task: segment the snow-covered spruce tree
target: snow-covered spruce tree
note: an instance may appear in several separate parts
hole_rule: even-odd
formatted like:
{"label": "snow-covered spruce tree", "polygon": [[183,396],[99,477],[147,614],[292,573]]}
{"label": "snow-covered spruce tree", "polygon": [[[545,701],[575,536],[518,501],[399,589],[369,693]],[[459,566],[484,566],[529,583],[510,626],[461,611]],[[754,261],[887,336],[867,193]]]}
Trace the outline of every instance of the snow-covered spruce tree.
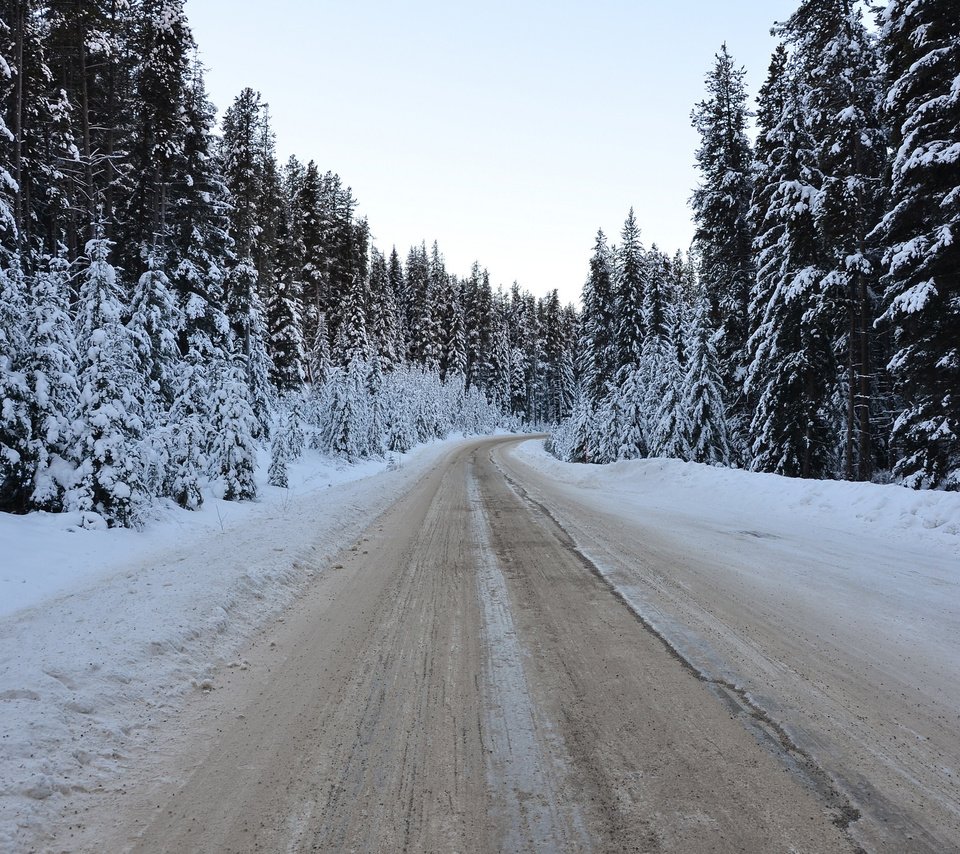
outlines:
{"label": "snow-covered spruce tree", "polygon": [[644,302],[648,284],[647,279],[648,273],[645,255],[632,207],[621,231],[621,242],[614,252],[614,290],[615,296],[617,369],[624,371],[634,370],[639,363],[646,332],[644,324]]}
{"label": "snow-covered spruce tree", "polygon": [[11,512],[25,512],[28,508],[36,467],[35,451],[30,415],[31,393],[27,378],[29,347],[24,328],[27,312],[25,285],[17,256],[9,255],[0,259],[0,510]]}
{"label": "snow-covered spruce tree", "polygon": [[643,388],[648,451],[652,456],[686,458],[688,452],[684,438],[688,431],[685,415],[680,407],[682,380],[676,344],[673,337],[676,326],[676,302],[668,257],[654,245],[646,258],[647,284],[642,307],[642,321],[645,331],[637,373]]}
{"label": "snow-covered spruce tree", "polygon": [[271,458],[268,473],[268,484],[272,486],[285,489],[289,487],[288,475],[289,437],[290,424],[288,414],[281,410],[277,423],[274,428],[271,449]]}
{"label": "snow-covered spruce tree", "polygon": [[411,393],[414,383],[414,372],[409,366],[403,366],[392,373],[382,401],[384,425],[384,445],[386,450],[394,452],[405,453],[414,447],[418,440],[416,433],[414,408],[415,400]]}
{"label": "snow-covered spruce tree", "polygon": [[582,293],[583,318],[579,352],[579,369],[588,404],[592,407],[596,406],[605,393],[606,384],[614,377],[617,365],[615,346],[615,334],[617,327],[617,316],[611,264],[611,254],[602,230],[597,233],[590,265],[590,272]]}
{"label": "snow-covered spruce tree", "polygon": [[304,355],[299,304],[295,290],[282,280],[276,280],[269,295],[266,307],[270,364],[270,378],[274,388],[278,393],[295,392],[301,389],[305,380]]}
{"label": "snow-covered spruce tree", "polygon": [[259,223],[260,205],[263,196],[261,160],[263,123],[263,107],[259,94],[248,88],[243,90],[224,116],[222,147],[225,179],[233,201],[230,217],[230,235],[234,242],[237,261],[227,276],[227,312],[236,343],[235,349],[243,353],[250,393],[249,400],[255,419],[255,437],[269,436],[272,391],[269,380],[270,372],[266,341],[266,327],[258,292],[258,273],[254,262],[261,228]]}
{"label": "snow-covered spruce tree", "polygon": [[211,473],[221,478],[224,486],[223,500],[251,500],[256,498],[257,492],[254,476],[256,468],[256,447],[254,436],[257,424],[249,399],[248,373],[243,355],[237,353],[227,363],[214,372],[211,378],[211,431],[213,438],[210,457]]}
{"label": "snow-covered spruce tree", "polygon": [[406,343],[408,339],[408,333],[406,327],[406,289],[404,272],[402,264],[395,246],[393,246],[388,260],[387,275],[388,283],[396,313],[398,364],[406,357]]}
{"label": "snow-covered spruce tree", "polygon": [[374,456],[381,456],[386,448],[384,442],[386,419],[386,414],[383,401],[384,393],[384,376],[378,356],[373,355],[368,362],[367,368],[366,389],[369,401],[368,441],[369,455]]}
{"label": "snow-covered spruce tree", "polygon": [[402,301],[405,313],[405,327],[407,334],[407,357],[412,363],[422,365],[424,360],[423,349],[423,333],[419,328],[425,317],[430,263],[425,244],[414,246],[409,249],[404,267],[404,280],[405,296]]}
{"label": "snow-covered spruce tree", "polygon": [[370,352],[366,329],[365,304],[365,283],[355,279],[342,305],[342,318],[334,346],[334,357],[338,366],[331,372],[330,391],[331,395],[326,432],[327,452],[353,460],[364,458],[370,455],[371,403],[368,391],[369,363]]}
{"label": "snow-covered spruce tree", "polygon": [[447,306],[450,287],[444,260],[435,241],[431,250],[425,291],[421,305],[421,313],[416,322],[416,326],[411,330],[413,338],[413,351],[416,360],[429,370],[439,370],[442,350],[441,333],[441,323],[444,310]]}
{"label": "snow-covered spruce tree", "polygon": [[451,289],[451,300],[447,307],[447,314],[443,325],[441,362],[439,367],[441,379],[461,384],[465,383],[466,369],[466,334],[463,307],[457,293]]}
{"label": "snow-covered spruce tree", "polygon": [[178,167],[183,181],[176,186],[176,196],[167,214],[171,286],[176,295],[183,323],[177,331],[180,352],[186,358],[225,360],[229,349],[229,323],[224,312],[226,271],[232,262],[228,192],[215,155],[214,125],[215,112],[207,97],[201,70],[195,66],[185,94],[185,121],[187,126],[183,151],[183,163]]}
{"label": "snow-covered spruce tree", "polygon": [[138,374],[146,385],[144,397],[147,409],[148,426],[157,420],[159,412],[167,410],[172,403],[174,382],[179,369],[180,355],[176,333],[184,325],[181,311],[166,275],[157,265],[156,257],[152,256],[147,261],[147,269],[140,277],[133,294],[130,317],[127,326],[136,356]]}
{"label": "snow-covered spruce tree", "polygon": [[30,306],[27,336],[31,347],[28,375],[30,413],[34,450],[30,456],[36,460],[36,472],[30,500],[32,507],[53,512],[61,511],[64,491],[70,484],[66,476],[72,436],[72,419],[78,400],[77,376],[79,361],[75,327],[69,313],[69,264],[64,258],[49,258],[45,269],[40,271],[33,281],[33,298]]}
{"label": "snow-covered spruce tree", "polygon": [[687,362],[682,391],[681,408],[685,414],[687,431],[685,441],[691,461],[713,465],[730,466],[733,457],[727,432],[727,418],[723,398],[719,362],[714,341],[714,331],[710,325],[710,305],[705,296],[701,296],[694,309],[686,335],[686,349]]}
{"label": "snow-covered spruce tree", "polygon": [[79,378],[80,393],[74,424],[75,436],[72,456],[78,465],[73,483],[65,501],[67,509],[96,513],[110,526],[137,527],[145,504],[143,463],[138,452],[138,444],[143,435],[143,383],[134,367],[136,358],[130,334],[121,321],[122,299],[114,268],[109,262],[110,242],[101,237],[88,242],[86,252],[88,264],[79,291],[78,346],[82,355]]}
{"label": "snow-covered spruce tree", "polygon": [[[394,290],[391,284],[386,260],[381,252],[375,248],[372,251],[369,293],[370,309],[370,322],[373,350],[383,370],[389,371],[400,364],[403,351],[403,342],[401,334]],[[391,258],[391,264],[395,256],[395,250]]]}
{"label": "snow-covered spruce tree", "polygon": [[886,106],[895,154],[889,206],[878,231],[887,248],[884,258],[884,321],[893,328],[895,353],[890,364],[902,404],[892,432],[897,459],[894,472],[906,486],[960,490],[960,17],[950,0],[891,0],[883,14],[882,42],[889,78]]}
{"label": "snow-covered spruce tree", "polygon": [[465,312],[465,325],[467,332],[467,361],[466,368],[468,388],[476,385],[486,394],[492,383],[493,369],[491,361],[494,341],[494,320],[493,296],[488,272],[475,263],[472,269],[468,284],[464,290]]}
{"label": "snow-covered spruce tree", "polygon": [[[613,254],[612,286],[614,328],[605,332],[598,327],[606,318],[603,246],[599,239],[591,262],[590,297],[599,313],[590,324],[590,335],[600,337],[587,367],[596,373],[587,385],[601,383],[605,394],[594,407],[597,419],[613,419],[599,425],[599,447],[593,455],[597,462],[645,457],[649,449],[646,435],[647,413],[645,402],[646,383],[641,373],[642,352],[647,331],[644,322],[644,303],[648,287],[648,267],[632,207],[621,232],[621,242]],[[610,349],[605,355],[602,348],[605,333],[609,337],[607,345]],[[612,366],[615,373],[602,377],[598,371],[608,371]]]}
{"label": "snow-covered spruce tree", "polygon": [[823,274],[817,237],[815,203],[819,179],[813,142],[806,130],[796,85],[786,85],[780,122],[765,134],[766,163],[762,173],[770,185],[756,195],[767,205],[758,221],[756,245],[758,267],[749,311],[756,324],[748,345],[750,361],[746,378],[746,393],[757,402],[749,432],[751,438],[750,469],[806,478],[828,476],[832,467],[832,422],[829,378],[833,375],[831,313],[822,293]]}
{"label": "snow-covered spruce tree", "polygon": [[[326,242],[328,227],[321,210],[321,178],[315,161],[310,161],[297,183],[296,193],[292,201],[292,222],[294,239],[298,245],[301,266],[299,277],[303,287],[304,333],[307,340],[315,340],[320,320],[328,312],[329,290],[329,265]],[[311,375],[311,382],[320,381]]]}
{"label": "snow-covered spruce tree", "polygon": [[203,504],[202,479],[210,470],[209,450],[217,437],[212,435],[212,407],[210,375],[219,375],[225,368],[221,360],[203,362],[192,355],[189,360],[183,363],[176,377],[172,402],[164,424],[155,434],[154,447],[158,458],[154,460],[158,494],[171,498],[184,509],[198,510]]}
{"label": "snow-covered spruce tree", "polygon": [[165,265],[167,258],[160,256],[168,229],[167,214],[173,200],[176,172],[183,164],[187,129],[185,104],[189,82],[189,57],[195,46],[183,7],[185,0],[142,0],[138,10],[138,27],[133,39],[140,61],[134,69],[135,90],[132,99],[132,146],[129,153],[133,191],[123,199],[125,210],[118,223],[118,263],[135,276]]}
{"label": "snow-covered spruce tree", "polygon": [[[19,252],[20,237],[14,211],[20,189],[12,174],[13,166],[11,152],[13,136],[0,114],[0,510],[23,511],[27,508],[35,464],[30,459],[31,429],[28,405],[30,395],[25,372],[27,345],[23,328],[26,315],[25,281],[22,273]],[[11,81],[12,72],[5,56],[0,55],[0,92],[6,100]],[[0,19],[0,28],[8,32],[7,24]]]}
{"label": "snow-covered spruce tree", "polygon": [[824,270],[823,297],[835,318],[836,351],[844,353],[844,375],[837,378],[845,400],[844,474],[848,479],[869,480],[874,464],[871,400],[874,394],[873,328],[877,305],[878,254],[867,238],[880,216],[887,145],[879,116],[880,96],[879,63],[875,41],[863,25],[861,5],[850,0],[805,0],[786,23],[776,28],[794,47],[793,61],[803,90],[804,119],[813,142],[820,178],[814,209]]}
{"label": "snow-covered spruce tree", "polygon": [[748,335],[747,312],[750,289],[753,281],[752,236],[748,218],[752,188],[751,181],[752,153],[746,133],[749,113],[744,85],[745,69],[737,67],[724,43],[706,79],[707,98],[695,107],[692,114],[693,125],[702,138],[696,157],[701,179],[690,200],[696,224],[695,243],[701,259],[700,280],[711,302],[711,322],[718,330],[718,349],[731,416],[742,423],[749,419],[749,406],[740,393],[744,372],[745,345]]}

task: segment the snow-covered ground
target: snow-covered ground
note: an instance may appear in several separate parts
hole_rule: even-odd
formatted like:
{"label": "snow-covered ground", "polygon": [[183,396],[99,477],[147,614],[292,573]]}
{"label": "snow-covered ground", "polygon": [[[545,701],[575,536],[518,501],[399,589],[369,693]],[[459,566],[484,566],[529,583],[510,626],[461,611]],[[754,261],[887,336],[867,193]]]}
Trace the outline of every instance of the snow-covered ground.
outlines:
{"label": "snow-covered ground", "polygon": [[[290,489],[282,490],[262,484],[259,501],[247,503],[223,502],[208,490],[202,510],[194,514],[174,507],[158,510],[143,531],[79,529],[79,519],[66,515],[0,516],[0,851],[26,850],[34,833],[53,819],[65,794],[93,789],[116,773],[118,764],[151,724],[167,716],[188,692],[206,689],[217,667],[244,666],[235,653],[260,625],[284,608],[339,550],[351,544],[371,519],[407,490],[457,439],[418,448],[407,455],[351,466],[308,452],[289,469]],[[269,460],[263,459],[259,471],[263,478]]]}
{"label": "snow-covered ground", "polygon": [[754,519],[797,526],[824,525],[882,539],[930,544],[960,556],[960,493],[916,491],[892,485],[799,479],[664,459],[636,460],[604,465],[562,463],[545,451],[541,441],[522,444],[516,454],[571,486],[607,492],[619,502],[627,501],[639,509],[679,509],[700,519]]}

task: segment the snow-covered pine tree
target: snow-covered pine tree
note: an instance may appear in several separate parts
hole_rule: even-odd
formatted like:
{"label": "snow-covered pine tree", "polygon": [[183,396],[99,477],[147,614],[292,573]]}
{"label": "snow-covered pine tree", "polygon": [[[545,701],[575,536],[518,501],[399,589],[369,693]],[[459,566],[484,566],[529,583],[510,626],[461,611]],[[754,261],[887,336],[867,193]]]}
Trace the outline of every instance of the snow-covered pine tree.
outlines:
{"label": "snow-covered pine tree", "polygon": [[442,379],[456,383],[465,383],[466,371],[466,333],[463,306],[461,302],[454,293],[450,311],[449,324],[446,328],[443,344],[443,356],[440,367]]}
{"label": "snow-covered pine tree", "polygon": [[184,10],[184,0],[142,0],[138,12],[138,27],[134,39],[140,60],[134,71],[134,83],[130,161],[132,168],[132,192],[123,199],[124,215],[120,218],[117,247],[123,247],[117,258],[121,266],[136,276],[166,264],[165,241],[168,228],[167,216],[172,200],[176,168],[183,165],[187,129],[185,104],[189,82],[189,56],[195,47]]}
{"label": "snow-covered pine tree", "polygon": [[158,413],[168,409],[173,399],[173,388],[180,360],[176,331],[184,326],[180,308],[164,271],[158,267],[155,257],[151,256],[147,261],[147,269],[140,277],[133,294],[130,317],[127,326],[137,360],[137,372],[144,382],[147,428],[158,419]]}
{"label": "snow-covered pine tree", "polygon": [[648,286],[648,273],[645,255],[633,209],[631,207],[621,233],[621,241],[615,250],[614,259],[613,284],[616,310],[616,334],[617,368],[622,372],[622,376],[638,367],[647,330],[644,324],[644,303]]}
{"label": "snow-covered pine tree", "polygon": [[304,355],[299,304],[295,290],[284,281],[277,279],[270,293],[266,309],[268,332],[268,345],[270,378],[275,390],[280,393],[295,392],[302,389],[305,378]]}
{"label": "snow-covered pine tree", "polygon": [[45,268],[33,280],[33,297],[29,308],[27,337],[31,350],[28,375],[30,414],[34,450],[30,455],[36,462],[36,472],[30,502],[33,508],[54,512],[61,510],[64,490],[70,485],[66,476],[72,436],[72,419],[78,400],[77,374],[79,362],[75,328],[69,313],[69,264],[64,258],[49,258]]}
{"label": "snow-covered pine tree", "polygon": [[185,121],[187,126],[183,151],[183,163],[177,167],[183,181],[177,185],[175,198],[169,211],[170,280],[181,312],[182,324],[178,331],[179,348],[182,356],[224,361],[229,348],[229,323],[224,312],[226,271],[232,262],[228,192],[215,152],[214,126],[215,112],[207,97],[201,69],[195,65],[185,96]]}
{"label": "snow-covered pine tree", "polygon": [[258,427],[249,399],[248,371],[242,354],[238,354],[211,375],[211,432],[213,437],[210,459],[212,473],[223,480],[224,500],[253,500],[257,494],[255,479],[257,448],[253,437]]}
{"label": "snow-covered pine tree", "polygon": [[413,352],[420,363],[430,370],[439,370],[442,351],[441,333],[442,317],[450,301],[450,284],[443,257],[435,240],[432,247],[428,269],[425,294],[421,306],[421,312],[411,333],[413,337]]}
{"label": "snow-covered pine tree", "polygon": [[696,226],[695,242],[701,259],[700,279],[711,302],[711,321],[718,330],[718,348],[731,415],[740,422],[749,418],[747,401],[741,399],[740,390],[743,384],[745,344],[748,336],[747,313],[750,290],[754,278],[751,248],[752,236],[748,218],[752,188],[751,179],[752,155],[746,132],[749,116],[744,85],[745,69],[736,66],[724,43],[706,79],[707,96],[692,112],[693,125],[702,138],[696,155],[700,181],[691,198]]}
{"label": "snow-covered pine tree", "polygon": [[615,345],[617,326],[616,300],[611,269],[611,254],[603,231],[599,230],[596,237],[593,254],[590,260],[590,274],[584,286],[582,295],[583,317],[580,345],[580,360],[579,369],[589,408],[594,408],[605,394],[607,383],[611,382],[615,375],[618,361]]}
{"label": "snow-covered pine tree", "polygon": [[203,362],[192,355],[182,366],[176,377],[173,400],[168,413],[166,423],[160,433],[164,455],[159,464],[160,494],[170,497],[186,510],[198,510],[203,504],[202,479],[210,467],[208,451],[216,437],[212,436],[211,410],[216,401],[211,399],[209,375],[219,375],[225,368],[223,362],[218,360]]}
{"label": "snow-covered pine tree", "polygon": [[[20,240],[18,218],[15,212],[19,204],[20,187],[14,175],[17,170],[15,163],[15,136],[6,123],[6,109],[0,113],[0,254],[0,261],[3,265],[0,270],[9,268],[12,257],[18,253]],[[0,94],[5,105],[13,98],[16,88],[13,84],[13,77],[16,67],[11,68],[10,59],[5,49],[0,55]],[[4,18],[0,18],[0,31],[4,49],[10,34],[10,27]]]}
{"label": "snow-covered pine tree", "polygon": [[320,317],[327,315],[329,298],[329,265],[326,242],[327,225],[321,211],[321,178],[316,162],[310,161],[300,177],[292,203],[292,220],[295,239],[298,243],[302,265],[299,277],[303,285],[304,330],[306,340],[315,340]]}
{"label": "snow-covered pine tree", "polygon": [[710,306],[707,297],[701,296],[695,305],[685,338],[687,361],[680,407],[685,414],[687,431],[684,441],[691,461],[728,467],[732,462],[733,456],[727,431],[727,419],[723,397],[719,362],[714,341],[714,331],[710,325]]}
{"label": "snow-covered pine tree", "polygon": [[427,310],[427,297],[430,275],[430,264],[424,243],[420,247],[410,247],[405,266],[405,276],[404,280],[406,296],[403,302],[406,314],[405,324],[408,335],[407,350],[407,357],[414,364],[423,365],[425,361],[424,341],[427,333],[422,329]]}
{"label": "snow-covered pine tree", "polygon": [[649,453],[654,456],[686,458],[688,452],[684,438],[688,431],[685,415],[681,410],[681,389],[682,381],[676,345],[673,337],[676,326],[676,302],[669,258],[654,245],[646,258],[647,281],[642,308],[642,322],[645,334],[636,373],[644,393],[645,436]]}
{"label": "snow-covered pine tree", "polygon": [[369,292],[370,309],[369,313],[373,352],[377,357],[383,370],[390,371],[401,363],[403,344],[394,292],[386,260],[379,250],[374,247],[372,251]]}
{"label": "snow-covered pine tree", "polygon": [[832,414],[830,410],[830,383],[824,379],[833,376],[831,318],[822,298],[822,272],[815,217],[815,203],[819,179],[813,142],[806,130],[797,85],[785,83],[782,112],[778,124],[764,135],[767,162],[762,172],[770,187],[758,190],[757,198],[765,201],[766,209],[758,219],[757,270],[750,308],[755,327],[748,344],[750,359],[745,383],[747,395],[758,402],[749,431],[751,439],[751,469],[807,478],[828,476],[832,465]]}
{"label": "snow-covered pine tree", "polygon": [[407,311],[405,302],[407,293],[403,267],[395,245],[393,246],[388,261],[387,277],[396,313],[397,332],[398,338],[397,344],[398,360],[401,361],[405,358],[407,349],[408,333],[406,326]]}
{"label": "snow-covered pine tree", "polygon": [[67,509],[96,513],[110,526],[137,527],[147,499],[143,491],[144,472],[137,445],[143,434],[143,388],[135,368],[136,358],[129,332],[122,322],[122,298],[113,266],[109,262],[110,242],[101,237],[88,242],[86,252],[88,263],[79,291],[78,346],[82,355],[79,378],[80,393],[74,423],[75,436],[72,456],[78,465],[73,484],[67,495]]}
{"label": "snow-covered pine tree", "polygon": [[892,432],[897,458],[894,473],[906,486],[960,490],[960,19],[951,0],[890,1],[882,16],[882,42],[889,78],[886,108],[891,125],[894,155],[892,188],[887,212],[878,230],[887,248],[884,258],[884,321],[893,328],[895,354],[890,363],[902,404]]}
{"label": "snow-covered pine tree", "polygon": [[24,328],[27,309],[24,278],[16,255],[5,250],[6,258],[0,258],[0,510],[11,512],[24,512],[28,509],[36,465],[30,415],[31,393],[27,378],[29,347]]}
{"label": "snow-covered pine tree", "polygon": [[341,308],[342,319],[334,346],[334,358],[337,366],[331,373],[331,395],[326,432],[327,452],[353,460],[370,456],[371,404],[368,388],[370,349],[366,331],[366,282],[356,278],[347,292]]}
{"label": "snow-covered pine tree", "polygon": [[290,424],[288,412],[281,410],[277,423],[274,427],[271,448],[271,458],[268,470],[268,485],[284,489],[289,487],[288,473],[289,437]]}
{"label": "snow-covered pine tree", "polygon": [[475,386],[486,392],[490,382],[491,372],[490,360],[493,338],[492,292],[487,271],[481,271],[480,264],[475,262],[463,290],[466,334],[466,382],[468,388]]}
{"label": "snow-covered pine tree", "polygon": [[835,316],[836,349],[845,351],[845,376],[837,378],[846,400],[844,474],[848,479],[869,480],[873,469],[871,402],[874,376],[872,331],[876,314],[877,254],[867,237],[880,217],[887,144],[879,116],[880,96],[879,63],[875,41],[863,24],[861,5],[847,0],[803,0],[793,17],[775,29],[794,45],[793,59],[803,90],[804,118],[816,151],[820,180],[815,205],[818,237],[823,253],[823,299]]}

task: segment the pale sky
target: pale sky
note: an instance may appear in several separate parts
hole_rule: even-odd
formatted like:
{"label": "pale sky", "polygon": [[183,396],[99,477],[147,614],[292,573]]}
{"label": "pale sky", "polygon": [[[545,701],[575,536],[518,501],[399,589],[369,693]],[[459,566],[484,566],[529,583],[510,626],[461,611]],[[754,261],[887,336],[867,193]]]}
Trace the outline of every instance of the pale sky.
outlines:
{"label": "pale sky", "polygon": [[465,274],[475,258],[489,269],[494,285],[517,282],[539,296],[556,287],[565,302],[579,297],[597,227],[616,240],[630,205],[634,206],[645,245],[656,243],[669,253],[688,246],[693,232],[687,200],[696,181],[694,154],[698,141],[688,119],[693,105],[704,97],[702,80],[723,40],[746,71],[752,106],[775,46],[769,26],[793,13],[797,0],[580,0],[473,0],[271,0],[187,0],[186,8],[206,66],[209,93],[221,113],[245,85],[258,90],[269,104],[281,161],[291,154],[336,172],[351,186],[379,247],[387,252],[395,244],[404,259],[410,244],[437,239],[451,273]]}

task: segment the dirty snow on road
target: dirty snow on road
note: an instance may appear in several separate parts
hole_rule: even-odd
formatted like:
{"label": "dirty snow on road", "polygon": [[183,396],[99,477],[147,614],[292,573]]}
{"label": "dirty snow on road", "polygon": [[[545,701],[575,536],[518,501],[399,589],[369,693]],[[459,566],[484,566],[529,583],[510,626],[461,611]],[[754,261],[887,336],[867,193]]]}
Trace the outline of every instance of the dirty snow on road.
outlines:
{"label": "dirty snow on road", "polygon": [[604,466],[561,464],[532,441],[503,456],[504,469],[542,502],[622,596],[689,662],[708,677],[732,683],[767,714],[847,792],[864,817],[851,828],[865,846],[878,850],[945,851],[960,843],[960,494],[916,493],[896,486],[802,481],[668,460],[644,460]]}

